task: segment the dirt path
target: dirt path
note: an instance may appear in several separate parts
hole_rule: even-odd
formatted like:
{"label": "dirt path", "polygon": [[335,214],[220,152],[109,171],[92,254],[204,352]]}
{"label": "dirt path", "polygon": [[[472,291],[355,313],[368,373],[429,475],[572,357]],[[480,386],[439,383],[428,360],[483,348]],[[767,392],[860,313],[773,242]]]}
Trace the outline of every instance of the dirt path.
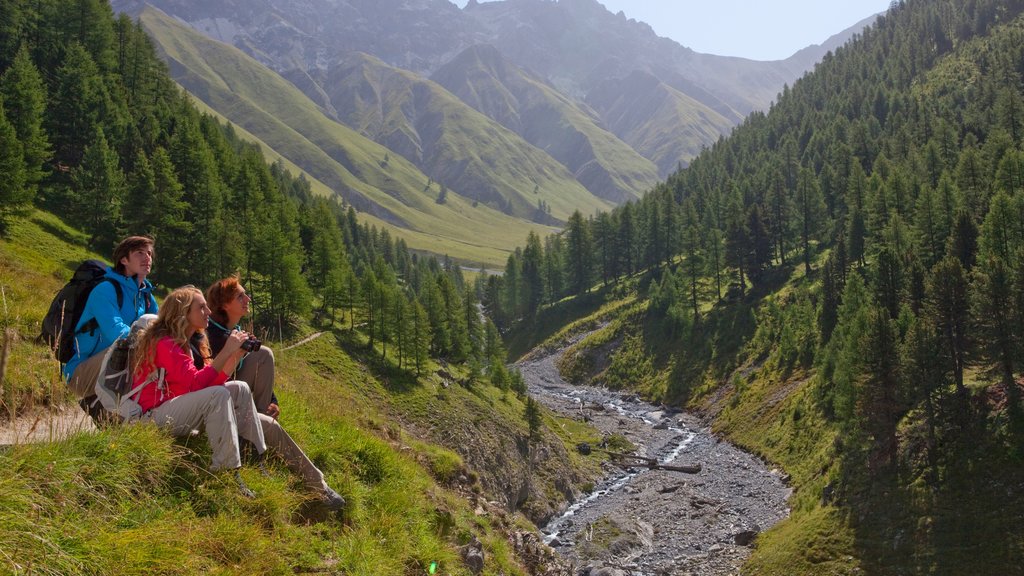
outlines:
{"label": "dirt path", "polygon": [[76,405],[49,407],[36,409],[11,421],[4,421],[0,426],[0,447],[33,442],[50,442],[59,440],[77,432],[96,429],[88,415]]}
{"label": "dirt path", "polygon": [[606,475],[590,495],[585,495],[562,516],[543,528],[552,546],[579,567],[606,568],[609,574],[638,575],[735,575],[749,555],[752,537],[788,516],[789,489],[783,482],[779,471],[770,469],[765,463],[713,435],[694,415],[667,412],[639,400],[635,395],[597,389],[574,387],[560,378],[555,363],[560,353],[526,360],[518,364],[533,396],[553,410],[571,417],[584,418],[604,433],[623,435],[637,448],[637,454],[674,466],[700,464],[703,468],[698,474],[609,466]]}
{"label": "dirt path", "polygon": [[287,351],[307,343],[323,335],[325,332],[317,332],[297,342],[283,348],[282,351]]}

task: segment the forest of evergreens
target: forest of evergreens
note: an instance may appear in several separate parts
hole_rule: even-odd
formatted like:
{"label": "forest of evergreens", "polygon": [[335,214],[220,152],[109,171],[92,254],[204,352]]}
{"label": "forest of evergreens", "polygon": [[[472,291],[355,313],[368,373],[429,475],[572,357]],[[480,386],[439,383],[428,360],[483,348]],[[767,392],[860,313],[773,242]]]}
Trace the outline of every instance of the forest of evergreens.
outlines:
{"label": "forest of evergreens", "polygon": [[[1024,371],[1024,27],[1022,3],[1002,0],[908,0],[893,3],[888,13],[780,95],[767,113],[757,113],[641,200],[588,218],[575,213],[562,234],[543,239],[533,235],[509,258],[504,277],[491,279],[485,303],[501,328],[536,323],[536,312],[562,299],[639,279],[648,300],[643,324],[648,354],[671,349],[666,400],[686,403],[706,381],[709,364],[722,361],[710,348],[744,323],[725,323],[734,308],[751,307],[754,324],[745,349],[753,358],[769,358],[778,379],[809,374],[813,409],[838,436],[830,451],[839,464],[839,483],[831,483],[821,498],[848,511],[868,541],[892,539],[876,570],[923,569],[955,549],[1000,550],[996,556],[979,560],[982,566],[1007,566],[1020,557],[1019,540],[999,529],[1020,520],[1019,496],[1004,511],[958,509],[968,501],[992,503],[1020,469],[1024,451],[1021,375]],[[924,487],[886,520],[868,519],[894,504],[905,486]],[[935,517],[962,515],[962,524],[943,534]]]}

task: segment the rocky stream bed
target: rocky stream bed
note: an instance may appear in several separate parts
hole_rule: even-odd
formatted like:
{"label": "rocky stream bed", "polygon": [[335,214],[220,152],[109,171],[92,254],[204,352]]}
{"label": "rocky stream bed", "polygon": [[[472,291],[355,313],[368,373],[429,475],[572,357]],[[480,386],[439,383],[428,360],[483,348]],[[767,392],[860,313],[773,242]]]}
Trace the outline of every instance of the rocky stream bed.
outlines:
{"label": "rocky stream bed", "polygon": [[550,409],[567,417],[584,418],[607,435],[622,435],[637,448],[636,454],[670,466],[701,465],[696,474],[639,466],[606,465],[606,473],[589,494],[583,494],[561,515],[542,528],[547,542],[575,567],[575,574],[591,576],[734,575],[749,556],[757,534],[788,516],[789,490],[780,471],[718,437],[696,415],[665,410],[642,401],[634,394],[572,385],[562,380],[555,365],[561,352],[534,355],[517,363],[533,397]]}

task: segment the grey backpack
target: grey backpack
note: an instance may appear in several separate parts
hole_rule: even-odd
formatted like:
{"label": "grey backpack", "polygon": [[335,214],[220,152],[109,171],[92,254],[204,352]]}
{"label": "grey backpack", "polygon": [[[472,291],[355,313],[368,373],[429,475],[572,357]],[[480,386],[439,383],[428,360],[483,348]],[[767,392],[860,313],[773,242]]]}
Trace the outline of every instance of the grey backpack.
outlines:
{"label": "grey backpack", "polygon": [[154,315],[144,315],[132,325],[131,333],[125,338],[119,339],[105,351],[94,389],[95,398],[85,407],[98,425],[114,424],[136,420],[142,416],[143,411],[137,400],[144,387],[156,381],[161,389],[164,385],[165,370],[161,368],[153,371],[143,382],[133,387],[132,367],[131,357],[140,332],[146,328],[155,317]]}

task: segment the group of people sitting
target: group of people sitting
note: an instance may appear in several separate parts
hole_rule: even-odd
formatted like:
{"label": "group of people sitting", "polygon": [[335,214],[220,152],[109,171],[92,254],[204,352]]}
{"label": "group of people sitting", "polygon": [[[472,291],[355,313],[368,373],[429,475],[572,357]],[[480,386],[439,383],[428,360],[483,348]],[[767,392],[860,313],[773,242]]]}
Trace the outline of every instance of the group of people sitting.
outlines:
{"label": "group of people sitting", "polygon": [[80,399],[90,395],[101,372],[105,350],[120,339],[130,338],[133,344],[131,367],[135,386],[151,381],[138,392],[137,401],[143,411],[142,420],[152,422],[176,436],[187,436],[202,426],[212,449],[212,471],[231,471],[243,495],[255,497],[237,473],[242,464],[240,443],[245,441],[261,463],[270,448],[332,512],[344,508],[345,500],[326,483],[323,475],[277,421],[281,411],[274,393],[274,354],[240,328],[239,322],[248,312],[251,299],[236,276],[214,282],[205,293],[191,285],[173,290],[159,307],[148,279],[154,260],[154,240],[146,236],[133,236],[121,241],[113,253],[113,266],[108,268],[105,279],[90,292],[76,329],[75,354],[62,368],[69,387]]}

